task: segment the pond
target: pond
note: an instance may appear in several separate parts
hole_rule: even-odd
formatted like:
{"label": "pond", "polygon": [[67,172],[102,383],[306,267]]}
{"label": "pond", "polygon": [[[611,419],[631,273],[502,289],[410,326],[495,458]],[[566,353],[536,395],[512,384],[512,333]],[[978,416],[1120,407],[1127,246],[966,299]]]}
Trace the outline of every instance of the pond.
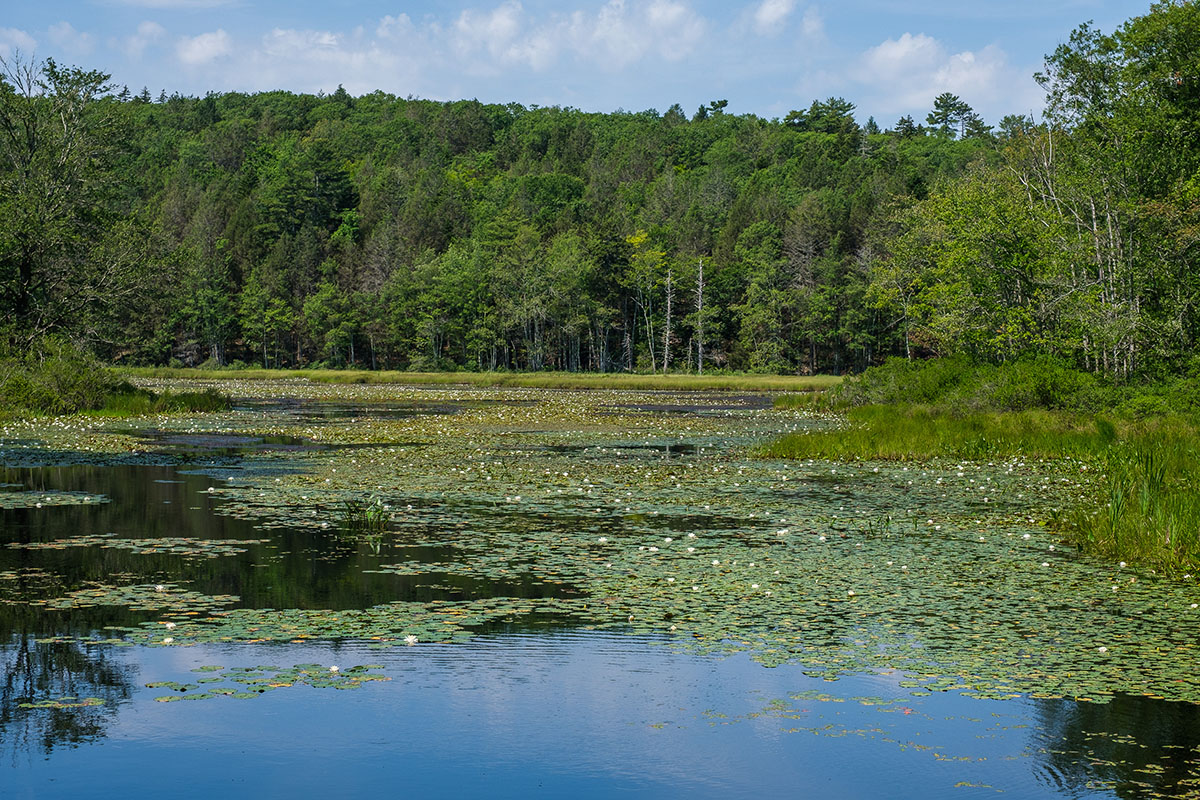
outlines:
{"label": "pond", "polygon": [[194,797],[375,794],[403,786],[419,796],[736,796],[765,793],[838,797],[936,797],[1003,792],[1022,797],[1174,797],[1200,794],[1200,593],[1192,577],[1173,581],[1077,555],[1045,527],[1056,512],[1091,491],[1087,464],[1033,462],[920,464],[781,462],[756,458],[753,446],[780,432],[840,424],[805,412],[775,410],[760,396],[608,391],[574,392],[230,382],[222,387],[239,399],[231,413],[136,420],[73,419],[12,424],[0,431],[0,740],[7,797],[128,796],[139,789]]}

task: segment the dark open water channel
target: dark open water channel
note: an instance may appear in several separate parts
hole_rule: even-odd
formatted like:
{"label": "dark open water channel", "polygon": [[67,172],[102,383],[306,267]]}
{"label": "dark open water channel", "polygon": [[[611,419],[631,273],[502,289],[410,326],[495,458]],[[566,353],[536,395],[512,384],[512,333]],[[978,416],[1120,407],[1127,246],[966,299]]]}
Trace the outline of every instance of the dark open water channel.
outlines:
{"label": "dark open water channel", "polygon": [[[227,442],[207,440],[187,458],[200,464],[86,466],[0,469],[4,491],[68,492],[109,502],[0,510],[0,798],[169,796],[178,798],[383,796],[446,797],[970,797],[1098,797],[1187,796],[1200,756],[1200,716],[1195,705],[1119,695],[1106,705],[1039,699],[984,700],[948,692],[916,697],[898,685],[902,675],[857,675],[830,682],[804,675],[798,664],[767,668],[742,655],[704,655],[671,647],[667,637],[593,631],[565,626],[493,626],[471,640],[378,650],[361,641],[143,647],[49,639],[159,619],[160,612],[104,604],[55,610],[25,603],[101,584],[185,584],[202,595],[236,595],[245,608],[362,609],[382,602],[572,596],[576,589],[517,575],[505,582],[364,572],[397,560],[445,561],[449,555],[434,548],[416,552],[387,537],[375,542],[341,537],[336,530],[271,528],[216,513],[204,448],[229,462],[238,456]],[[350,691],[299,685],[246,699],[223,697],[196,702],[155,702],[165,692],[146,683],[197,681],[200,667],[289,667],[300,664],[347,670],[363,664],[385,678]],[[54,549],[11,547],[101,534],[120,540],[145,540],[140,551],[95,545]],[[240,552],[213,557],[169,551],[171,539],[235,543]],[[98,699],[85,707],[21,707],[63,697]],[[694,447],[667,452],[646,448],[646,459],[691,457]],[[298,443],[283,440],[265,444],[289,449]]]}

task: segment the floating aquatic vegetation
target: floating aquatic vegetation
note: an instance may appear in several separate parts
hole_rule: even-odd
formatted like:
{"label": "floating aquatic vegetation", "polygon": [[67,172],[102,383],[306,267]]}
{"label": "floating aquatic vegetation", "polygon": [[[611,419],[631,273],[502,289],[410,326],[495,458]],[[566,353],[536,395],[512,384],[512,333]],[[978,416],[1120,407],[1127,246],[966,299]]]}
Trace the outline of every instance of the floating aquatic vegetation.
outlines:
{"label": "floating aquatic vegetation", "polygon": [[90,707],[103,705],[105,701],[101,698],[91,697],[82,699],[74,697],[61,697],[59,698],[17,703],[19,708],[30,709],[66,709]]}
{"label": "floating aquatic vegetation", "polygon": [[96,505],[109,502],[109,498],[102,495],[76,491],[16,490],[8,489],[0,490],[0,509],[38,509],[65,506]]}
{"label": "floating aquatic vegetation", "polygon": [[[300,395],[349,405],[410,400],[456,408],[455,415],[373,416],[369,425],[335,416],[316,421],[277,405],[195,418],[154,421],[156,430],[280,436],[359,447],[243,455],[239,461],[197,469],[211,477],[217,513],[250,519],[283,542],[291,530],[328,531],[331,551],[348,502],[373,497],[382,526],[378,551],[360,554],[360,571],[400,585],[469,586],[496,597],[394,603],[349,610],[229,608],[237,599],[171,606],[171,612],[196,611],[167,633],[157,621],[125,632],[130,641],[152,645],[355,638],[390,647],[413,635],[421,642],[454,641],[495,624],[545,622],[662,633],[673,646],[715,651],[748,650],[764,664],[802,663],[812,675],[833,679],[849,673],[902,670],[914,694],[953,691],[984,697],[1061,696],[1103,700],[1121,691],[1200,702],[1200,677],[1193,668],[1200,645],[1200,593],[1193,581],[1170,581],[1081,557],[1045,529],[1048,518],[1094,491],[1094,473],[1076,461],[942,461],[916,465],[769,461],[750,456],[754,443],[789,430],[831,424],[828,418],[707,395],[705,413],[674,413],[691,401],[655,393],[437,389],[254,383],[243,388],[260,396]],[[123,599],[111,588],[82,590],[46,603],[51,607],[109,604],[168,610],[142,589]],[[126,439],[89,428],[76,443],[115,451]],[[558,598],[512,599],[514,584],[562,588]],[[66,446],[69,432],[21,431]]]}
{"label": "floating aquatic vegetation", "polygon": [[135,539],[117,537],[111,533],[91,535],[84,535],[43,542],[11,543],[7,546],[14,549],[39,550],[61,550],[74,547],[95,547],[127,550],[137,554],[165,554],[209,558],[245,553],[248,546],[269,543],[271,539],[258,539],[236,540],[232,539],[210,540],[182,537],[139,538]]}
{"label": "floating aquatic vegetation", "polygon": [[203,666],[192,671],[207,675],[193,683],[166,681],[147,683],[147,688],[172,690],[173,694],[156,697],[157,702],[168,702],[226,697],[245,699],[256,697],[273,690],[298,686],[306,686],[319,689],[328,688],[344,690],[360,688],[363,684],[374,681],[390,681],[390,677],[370,670],[382,669],[382,665],[361,665],[344,668],[314,664],[300,664],[293,667],[265,666],[225,668],[220,666]]}
{"label": "floating aquatic vegetation", "polygon": [[587,618],[583,602],[544,597],[536,600],[514,600],[503,597],[473,601],[396,602],[361,610],[315,610],[231,609],[180,620],[169,628],[158,622],[147,622],[139,627],[120,629],[130,641],[142,644],[165,644],[179,646],[201,643],[291,641],[349,638],[368,640],[381,647],[410,642],[408,637],[417,637],[413,642],[443,642],[460,641],[472,636],[473,631],[491,624],[527,621],[550,617],[560,619],[572,617]]}
{"label": "floating aquatic vegetation", "polygon": [[184,589],[173,584],[146,584],[119,586],[99,584],[70,592],[61,597],[29,601],[28,605],[57,610],[70,610],[102,606],[119,606],[138,611],[159,611],[179,615],[194,615],[215,610],[236,603],[239,598],[231,595],[221,595],[211,596]]}

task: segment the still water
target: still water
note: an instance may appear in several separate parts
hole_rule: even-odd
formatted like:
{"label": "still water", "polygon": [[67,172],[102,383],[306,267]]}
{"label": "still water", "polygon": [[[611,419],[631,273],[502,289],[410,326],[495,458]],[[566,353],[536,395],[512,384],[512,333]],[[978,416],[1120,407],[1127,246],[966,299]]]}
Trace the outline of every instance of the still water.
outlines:
{"label": "still water", "polygon": [[[332,527],[272,525],[220,512],[227,500],[208,490],[233,474],[243,481],[305,470],[295,457],[321,451],[317,444],[290,437],[194,437],[150,431],[142,438],[159,448],[155,458],[0,470],[0,491],[29,500],[0,510],[0,797],[123,797],[154,793],[186,798],[362,796],[399,793],[422,797],[670,797],[964,797],[1003,793],[1017,797],[1191,797],[1200,759],[1200,715],[1195,704],[1119,694],[1104,704],[1037,698],[983,699],[951,691],[913,694],[900,671],[876,670],[825,681],[795,662],[766,668],[744,652],[695,652],[666,634],[597,630],[564,620],[488,622],[463,642],[420,641],[383,648],[368,639],[313,640],[128,646],[110,629],[160,623],[163,609],[112,600],[110,586],[178,587],[208,598],[236,597],[236,608],[354,610],[397,601],[432,604],[493,598],[574,600],[586,590],[520,570],[490,574],[379,572],[394,562],[444,564],[455,558],[455,546],[397,536],[351,537]],[[623,457],[651,465],[706,458],[701,444],[627,444]],[[678,512],[670,521],[630,515],[630,525],[649,525],[659,533],[738,525],[738,520]],[[436,525],[491,511],[439,508]],[[306,419],[325,419],[349,412],[306,403]],[[642,403],[639,412],[678,415],[681,407]],[[510,524],[551,526],[544,514],[528,513]],[[375,678],[354,686],[325,681],[358,674]],[[547,445],[554,458],[573,457],[572,444]],[[63,608],[47,607],[43,600],[73,597]],[[183,627],[187,605],[172,609]]]}

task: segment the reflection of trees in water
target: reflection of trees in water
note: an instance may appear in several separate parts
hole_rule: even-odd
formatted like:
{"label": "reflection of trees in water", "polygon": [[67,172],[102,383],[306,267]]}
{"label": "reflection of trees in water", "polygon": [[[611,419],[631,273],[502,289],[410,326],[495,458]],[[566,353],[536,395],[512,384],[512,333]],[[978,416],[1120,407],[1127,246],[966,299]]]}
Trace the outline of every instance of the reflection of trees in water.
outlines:
{"label": "reflection of trees in water", "polygon": [[[0,646],[0,665],[4,669],[0,681],[0,745],[11,751],[14,762],[21,753],[48,753],[58,746],[71,746],[94,740],[104,735],[106,726],[116,714],[116,702],[130,697],[133,688],[132,667],[108,660],[106,649],[96,647],[85,650],[80,644],[72,642],[38,643],[30,636],[13,636]],[[93,697],[105,700],[104,705],[68,708],[21,708],[20,704],[59,699],[63,697],[87,698]]]}
{"label": "reflection of trees in water", "polygon": [[1120,797],[1173,796],[1182,791],[1200,789],[1200,705],[1127,695],[1117,695],[1106,704],[1053,700],[1038,700],[1036,710],[1045,739],[1035,744],[1040,754],[1039,779],[1059,790],[1076,791],[1096,782],[1112,785]]}

